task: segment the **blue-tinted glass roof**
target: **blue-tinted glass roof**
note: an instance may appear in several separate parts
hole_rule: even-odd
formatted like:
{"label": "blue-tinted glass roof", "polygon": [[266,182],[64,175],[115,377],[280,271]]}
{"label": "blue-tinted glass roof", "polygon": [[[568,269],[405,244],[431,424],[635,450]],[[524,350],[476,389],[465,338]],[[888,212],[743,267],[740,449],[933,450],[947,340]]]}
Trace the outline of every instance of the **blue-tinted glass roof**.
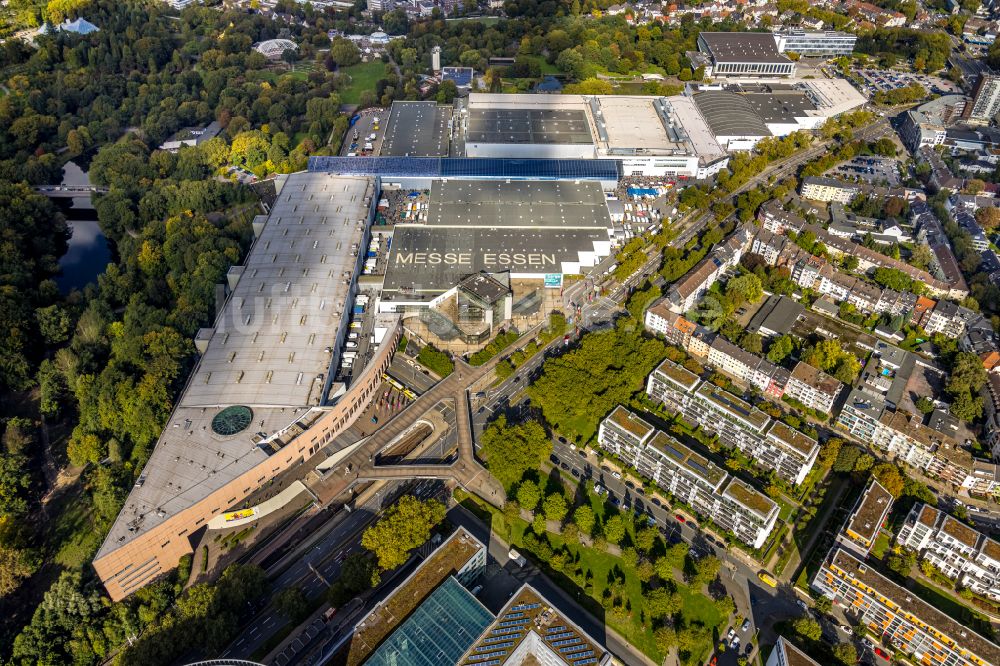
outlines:
{"label": "blue-tinted glass roof", "polygon": [[589,159],[527,159],[505,158],[430,158],[408,157],[354,157],[314,156],[309,158],[309,172],[328,172],[345,175],[396,177],[451,178],[582,180],[616,181],[620,179],[621,165],[619,160]]}
{"label": "blue-tinted glass roof", "polygon": [[[439,666],[443,664],[455,664],[494,620],[494,616],[468,591],[453,577],[448,577],[386,640],[365,663],[365,666]],[[507,649],[497,646],[498,651]]]}
{"label": "blue-tinted glass roof", "polygon": [[473,76],[473,69],[466,67],[444,67],[442,70],[442,76],[443,80],[450,80],[454,81],[457,87],[467,87],[471,85]]}

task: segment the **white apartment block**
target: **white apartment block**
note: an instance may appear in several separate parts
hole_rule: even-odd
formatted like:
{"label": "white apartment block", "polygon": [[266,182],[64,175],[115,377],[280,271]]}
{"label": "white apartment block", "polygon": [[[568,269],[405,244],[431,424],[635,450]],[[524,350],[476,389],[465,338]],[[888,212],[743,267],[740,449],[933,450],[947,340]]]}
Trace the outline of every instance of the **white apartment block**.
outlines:
{"label": "white apartment block", "polygon": [[820,664],[809,657],[803,652],[793,645],[783,637],[779,636],[777,643],[769,656],[765,666],[820,666]]}
{"label": "white apartment block", "polygon": [[804,198],[824,202],[837,202],[847,205],[861,191],[858,185],[830,178],[820,177],[805,177],[802,182],[799,194]]}
{"label": "white apartment block", "polygon": [[779,510],[776,503],[739,480],[731,478],[727,472],[667,434],[657,430],[624,407],[619,406],[599,425],[598,442],[603,450],[613,455],[690,507],[701,516],[710,519],[721,528],[734,534],[739,540],[756,549],[762,547],[776,522]]}
{"label": "white apartment block", "polygon": [[678,413],[687,421],[700,426],[704,431],[717,434],[723,446],[737,449],[761,467],[775,471],[780,477],[796,485],[802,483],[815,463],[820,447],[815,440],[772,418],[734,395],[700,379],[696,375],[669,361],[665,361],[648,377],[646,391],[651,399],[661,402],[668,410]]}
{"label": "white apartment block", "polygon": [[1000,601],[1000,544],[949,515],[929,505],[918,503],[913,506],[897,538],[897,543],[902,546],[917,551],[921,558],[930,562],[948,578],[980,595]]}
{"label": "white apartment block", "polygon": [[792,371],[787,385],[784,394],[798,401],[808,407],[827,414],[831,414],[836,400],[844,386],[840,381],[809,365],[800,361]]}
{"label": "white apartment block", "polygon": [[893,503],[893,496],[877,481],[873,477],[846,522],[837,540],[863,557],[867,557],[887,519]]}
{"label": "white apartment block", "polygon": [[959,446],[953,438],[923,424],[917,416],[901,411],[893,411],[887,408],[882,400],[853,388],[836,420],[836,427],[848,433],[855,439],[925,473],[977,495],[994,495],[1000,492],[1000,469],[995,463],[974,458],[970,452]]}

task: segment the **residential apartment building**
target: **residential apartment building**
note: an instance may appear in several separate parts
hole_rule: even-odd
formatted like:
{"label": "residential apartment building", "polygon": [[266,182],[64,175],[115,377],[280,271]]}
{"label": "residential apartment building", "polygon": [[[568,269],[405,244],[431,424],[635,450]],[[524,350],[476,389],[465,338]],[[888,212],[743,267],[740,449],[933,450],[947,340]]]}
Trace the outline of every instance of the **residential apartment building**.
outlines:
{"label": "residential apartment building", "polygon": [[819,663],[813,660],[783,637],[779,636],[776,644],[768,658],[765,666],[820,666]]}
{"label": "residential apartment building", "polygon": [[844,386],[840,381],[806,363],[799,361],[792,370],[784,395],[793,398],[807,407],[831,415],[836,400]]}
{"label": "residential apartment building", "polygon": [[920,599],[873,570],[860,559],[844,549],[833,548],[812,582],[813,588],[828,597],[847,612],[850,618],[864,624],[872,633],[914,659],[916,663],[949,666],[991,666],[1000,663],[1000,647]]}
{"label": "residential apartment building", "polygon": [[762,547],[776,522],[779,511],[777,504],[738,479],[731,478],[727,472],[669,435],[657,430],[624,407],[619,406],[599,424],[598,443],[605,452],[612,454],[646,478],[651,480],[701,516],[710,519],[724,530],[731,532],[741,541],[755,549]]}
{"label": "residential apartment building", "polygon": [[776,234],[783,234],[788,230],[796,232],[800,231],[806,224],[806,220],[799,216],[784,210],[778,200],[773,199],[761,205],[758,211],[757,219],[765,230],[769,231]]}
{"label": "residential apartment building", "polygon": [[949,435],[922,423],[920,418],[906,412],[889,409],[884,399],[855,387],[850,393],[835,423],[835,427],[890,457],[976,495],[987,496],[1000,494],[1000,467],[994,463],[976,458]]}
{"label": "residential apartment building", "polygon": [[[910,293],[879,288],[866,280],[839,271],[825,260],[807,253],[796,245],[762,228],[751,241],[747,250],[762,257],[768,264],[788,267],[792,281],[800,287],[811,289],[836,302],[846,301],[864,314],[883,313],[893,315],[912,314],[912,323],[921,323],[929,308],[934,308],[938,301]],[[908,267],[905,271],[910,277],[931,285],[932,290],[939,294],[950,295],[947,285],[926,273],[827,232],[820,227],[809,227],[834,254],[851,254],[860,258],[859,269],[866,270],[882,265],[903,270],[900,265]],[[958,331],[963,325],[961,321],[951,321],[950,317],[967,318],[961,307],[957,309],[944,307],[931,325],[939,330]],[[862,248],[867,255],[862,253],[854,254],[855,248]]]}
{"label": "residential apartment building", "polygon": [[897,538],[897,545],[917,551],[920,557],[934,565],[943,575],[975,593],[1000,601],[1000,543],[975,530],[954,517],[926,504],[918,503],[912,507]]}
{"label": "residential apartment building", "polygon": [[732,394],[710,383],[701,381],[696,375],[669,361],[664,361],[647,379],[647,394],[691,423],[700,425],[704,431],[716,434],[724,447],[737,449],[763,468],[773,470],[781,477],[794,484],[801,484],[812,468],[819,453],[819,445],[815,440],[774,419]]}
{"label": "residential apartment building", "polygon": [[810,176],[803,179],[800,189],[800,194],[803,198],[825,202],[837,202],[847,204],[862,191],[859,185],[831,178]]}
{"label": "residential apartment building", "polygon": [[743,226],[735,231],[727,240],[716,248],[678,281],[669,288],[666,296],[673,311],[682,313],[691,309],[715,282],[724,271],[738,263],[753,234],[749,226]]}
{"label": "residential apartment building", "polygon": [[893,502],[893,496],[874,478],[869,481],[868,485],[849,516],[842,531],[838,536],[838,541],[846,547],[851,549],[862,557],[866,557],[874,545],[891,509]]}

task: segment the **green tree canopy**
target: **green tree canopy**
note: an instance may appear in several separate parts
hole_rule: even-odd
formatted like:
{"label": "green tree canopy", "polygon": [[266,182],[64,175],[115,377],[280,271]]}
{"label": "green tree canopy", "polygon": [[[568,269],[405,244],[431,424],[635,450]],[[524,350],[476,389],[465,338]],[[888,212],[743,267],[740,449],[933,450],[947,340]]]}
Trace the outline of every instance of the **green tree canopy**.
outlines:
{"label": "green tree canopy", "polygon": [[381,570],[393,569],[405,563],[411,550],[424,543],[430,538],[432,528],[443,520],[446,512],[444,505],[435,500],[421,501],[409,495],[404,495],[372,526],[366,529],[362,536],[362,546],[376,555]]}

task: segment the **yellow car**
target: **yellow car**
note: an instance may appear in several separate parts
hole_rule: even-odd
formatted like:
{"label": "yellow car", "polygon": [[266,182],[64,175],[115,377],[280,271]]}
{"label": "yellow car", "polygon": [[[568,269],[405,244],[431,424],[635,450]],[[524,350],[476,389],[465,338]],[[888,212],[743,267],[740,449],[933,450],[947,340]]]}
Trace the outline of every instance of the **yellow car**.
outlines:
{"label": "yellow car", "polygon": [[778,582],[772,575],[765,571],[758,572],[758,577],[761,581],[770,586],[776,588],[778,583]]}

